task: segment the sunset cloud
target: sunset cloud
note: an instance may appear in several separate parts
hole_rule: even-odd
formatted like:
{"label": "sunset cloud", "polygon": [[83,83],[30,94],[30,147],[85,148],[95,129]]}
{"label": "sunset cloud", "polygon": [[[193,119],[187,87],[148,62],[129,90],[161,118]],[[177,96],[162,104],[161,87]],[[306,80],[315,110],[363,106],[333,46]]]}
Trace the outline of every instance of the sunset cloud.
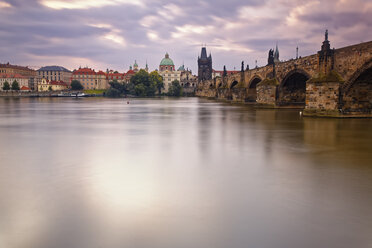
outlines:
{"label": "sunset cloud", "polygon": [[0,61],[33,66],[42,66],[50,60],[72,69],[78,64],[78,60],[85,64],[98,69],[110,68],[122,71],[127,70],[135,59],[143,68],[147,59],[150,69],[156,69],[165,52],[169,52],[177,67],[183,62],[196,73],[197,59],[202,44],[207,44],[208,52],[212,52],[214,69],[222,69],[225,64],[228,69],[238,68],[243,60],[252,67],[257,59],[259,65],[266,65],[268,50],[278,42],[282,60],[294,58],[297,45],[301,56],[317,53],[320,48],[325,29],[329,30],[332,47],[340,47],[372,39],[371,25],[372,3],[362,0],[252,0],[242,1],[234,0],[226,1],[222,0],[208,1],[198,0],[180,1],[150,0],[37,0],[0,0],[0,55]]}
{"label": "sunset cloud", "polygon": [[12,7],[12,5],[6,2],[0,1],[0,9],[3,8],[7,8]]}
{"label": "sunset cloud", "polygon": [[143,3],[139,0],[103,0],[105,1],[99,0],[41,0],[40,3],[45,6],[50,8],[59,10],[60,9],[81,9],[96,8],[113,5],[128,4],[140,5]]}

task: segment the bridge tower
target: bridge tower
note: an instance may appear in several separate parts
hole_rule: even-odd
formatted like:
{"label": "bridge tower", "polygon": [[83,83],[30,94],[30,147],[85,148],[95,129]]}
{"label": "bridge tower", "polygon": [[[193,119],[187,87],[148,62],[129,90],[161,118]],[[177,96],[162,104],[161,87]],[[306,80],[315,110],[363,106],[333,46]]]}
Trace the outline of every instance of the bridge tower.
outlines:
{"label": "bridge tower", "polygon": [[201,54],[201,55],[202,56],[198,57],[198,78],[199,82],[202,81],[207,80],[211,80],[212,78],[212,58],[211,53],[208,57],[207,54],[206,47],[202,47]]}

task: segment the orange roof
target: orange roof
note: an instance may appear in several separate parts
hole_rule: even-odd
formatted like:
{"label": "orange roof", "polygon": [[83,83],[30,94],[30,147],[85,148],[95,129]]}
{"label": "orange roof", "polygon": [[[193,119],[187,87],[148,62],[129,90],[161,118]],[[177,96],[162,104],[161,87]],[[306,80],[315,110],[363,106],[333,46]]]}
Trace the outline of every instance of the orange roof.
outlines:
{"label": "orange roof", "polygon": [[90,68],[79,68],[79,69],[74,71],[73,74],[85,74],[96,75],[96,72]]}
{"label": "orange roof", "polygon": [[107,73],[107,78],[110,79],[123,79],[125,75],[126,74],[116,73],[109,73],[108,75]]}
{"label": "orange roof", "polygon": [[29,87],[23,86],[19,89],[22,90],[31,90]]}
{"label": "orange roof", "polygon": [[26,79],[28,78],[19,74],[2,73],[1,74],[0,72],[0,77],[3,78],[15,78]]}
{"label": "orange roof", "polygon": [[106,73],[102,71],[100,71],[95,74],[99,75],[106,75]]}
{"label": "orange roof", "polygon": [[126,74],[135,74],[134,70],[128,70]]}
{"label": "orange roof", "polygon": [[54,85],[58,85],[67,86],[67,84],[65,82],[61,81],[50,81],[49,84]]}

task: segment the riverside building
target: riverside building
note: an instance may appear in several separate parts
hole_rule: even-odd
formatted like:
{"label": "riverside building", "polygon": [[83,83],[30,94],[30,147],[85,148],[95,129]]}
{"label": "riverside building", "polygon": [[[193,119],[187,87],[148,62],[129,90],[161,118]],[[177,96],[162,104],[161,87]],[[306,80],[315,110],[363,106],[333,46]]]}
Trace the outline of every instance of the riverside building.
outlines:
{"label": "riverside building", "polygon": [[174,80],[178,80],[180,83],[181,79],[181,71],[179,70],[175,71],[175,66],[172,59],[170,58],[168,53],[166,53],[164,58],[161,61],[159,67],[159,75],[163,77],[164,87],[164,91],[162,92],[168,92],[169,88]]}
{"label": "riverside building", "polygon": [[21,87],[26,88],[24,87],[31,89],[28,87],[29,83],[29,78],[26,77],[16,73],[0,73],[0,91],[3,91],[3,87],[5,82],[8,82],[11,88],[13,82],[16,81],[18,84],[20,89]]}
{"label": "riverside building", "polygon": [[72,73],[72,80],[76,80],[80,82],[84,88],[85,89],[105,89],[109,88],[108,79],[107,81],[106,73],[102,71],[100,71],[96,72],[96,71],[90,68],[79,68],[78,70],[74,70]]}
{"label": "riverside building", "polygon": [[3,73],[11,75],[15,75],[17,74],[26,77],[28,81],[28,85],[27,85],[31,90],[35,90],[35,89],[37,86],[37,75],[36,71],[30,68],[22,66],[14,65],[7,63],[5,64],[0,64],[0,73]]}
{"label": "riverside building", "polygon": [[37,75],[40,82],[42,78],[44,78],[50,81],[62,81],[68,85],[72,84],[71,83],[71,80],[72,72],[65,68],[61,66],[46,66],[37,70]]}

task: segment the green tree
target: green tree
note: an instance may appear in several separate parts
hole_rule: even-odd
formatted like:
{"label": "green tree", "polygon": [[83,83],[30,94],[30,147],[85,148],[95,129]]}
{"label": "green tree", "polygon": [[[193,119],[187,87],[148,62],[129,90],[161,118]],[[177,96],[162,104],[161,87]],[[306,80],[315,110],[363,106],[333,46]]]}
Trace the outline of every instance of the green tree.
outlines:
{"label": "green tree", "polygon": [[121,96],[120,91],[114,88],[110,87],[105,93],[105,96],[109,97],[116,98]]}
{"label": "green tree", "polygon": [[52,91],[52,86],[49,86],[48,89],[50,91]]}
{"label": "green tree", "polygon": [[72,80],[71,85],[71,89],[74,90],[83,90],[84,88],[81,83],[77,80]]}
{"label": "green tree", "polygon": [[147,96],[146,87],[144,84],[140,83],[140,84],[135,85],[134,90],[135,90],[135,94],[136,96],[140,96],[142,97]]}
{"label": "green tree", "polygon": [[143,97],[146,96],[154,96],[156,92],[157,88],[155,83],[151,81],[151,79],[149,73],[142,69],[133,76],[131,78],[130,82],[128,86],[129,92],[134,95]]}
{"label": "green tree", "polygon": [[20,88],[18,83],[15,79],[12,84],[11,89],[16,91],[20,90]]}
{"label": "green tree", "polygon": [[141,70],[131,77],[130,82],[136,86],[137,85],[142,84],[147,87],[151,84],[149,74],[145,70],[141,69]]}
{"label": "green tree", "polygon": [[3,85],[3,90],[6,91],[11,89],[10,86],[10,85],[6,80]]}
{"label": "green tree", "polygon": [[124,94],[128,93],[126,91],[126,86],[124,84],[120,83],[116,80],[111,81],[109,83],[111,88],[116,89],[118,91],[120,92],[118,93]]}
{"label": "green tree", "polygon": [[161,90],[164,89],[164,85],[162,75],[161,77],[157,71],[154,71],[149,74],[150,78],[150,80],[155,86],[158,91],[158,94],[161,94]]}
{"label": "green tree", "polygon": [[170,96],[174,96],[178,97],[183,95],[183,90],[178,80],[174,80],[168,90],[168,95]]}

